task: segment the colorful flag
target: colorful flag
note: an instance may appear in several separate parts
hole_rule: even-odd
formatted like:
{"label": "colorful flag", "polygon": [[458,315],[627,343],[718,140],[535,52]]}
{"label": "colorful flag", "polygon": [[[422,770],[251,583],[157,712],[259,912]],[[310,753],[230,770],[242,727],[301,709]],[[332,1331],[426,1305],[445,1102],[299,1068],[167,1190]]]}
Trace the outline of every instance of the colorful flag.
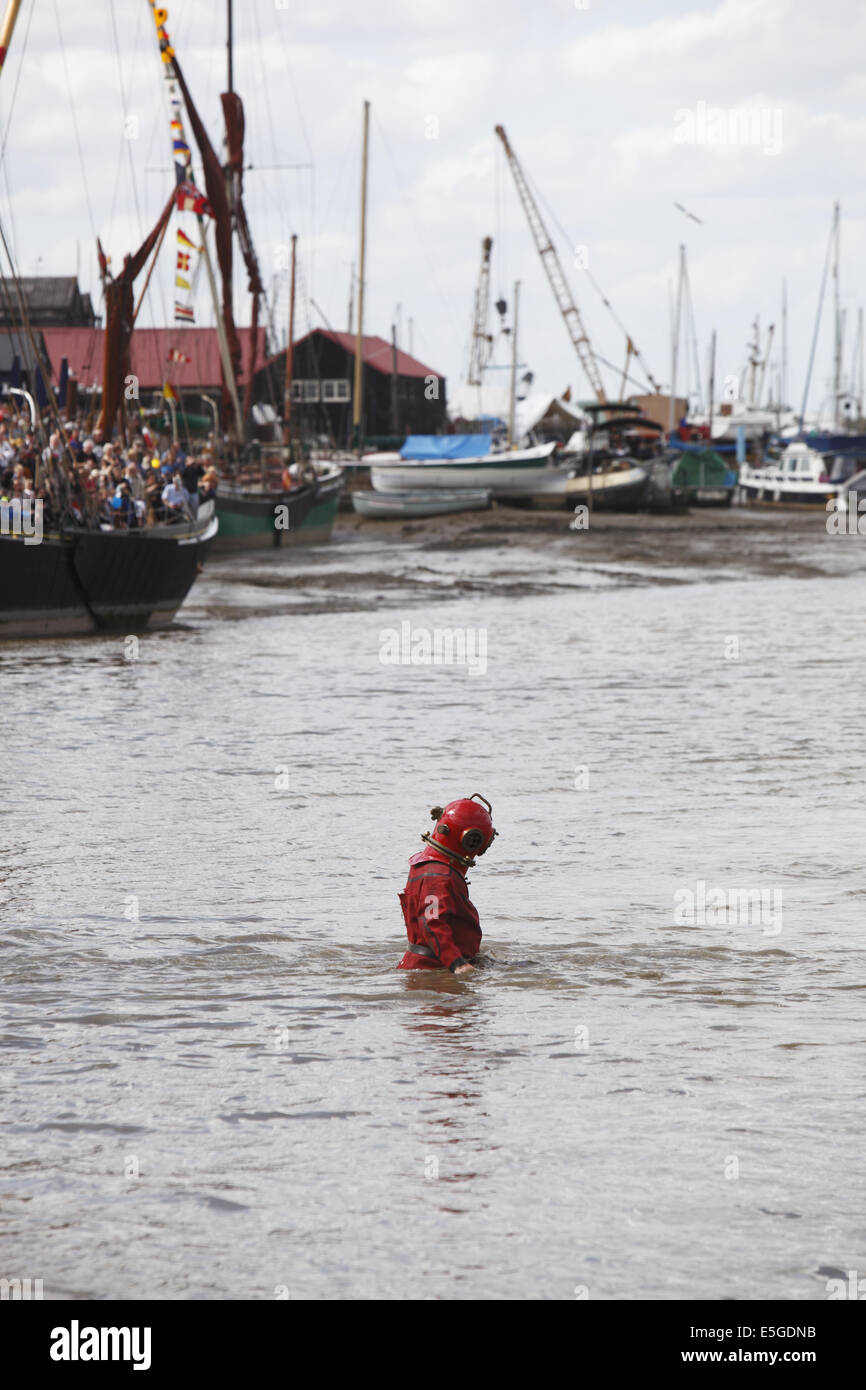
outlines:
{"label": "colorful flag", "polygon": [[177,264],[176,269],[179,271],[188,272],[190,265],[190,253],[178,251],[177,256]]}
{"label": "colorful flag", "polygon": [[176,275],[176,287],[189,291],[191,288],[191,283],[179,275]]}
{"label": "colorful flag", "polygon": [[178,242],[197,251],[201,250],[185,233],[181,228],[178,228],[177,233]]}
{"label": "colorful flag", "polygon": [[176,204],[179,211],[191,211],[200,216],[208,215],[213,218],[214,214],[206,198],[195,186],[191,181],[186,180],[178,185],[176,192]]}
{"label": "colorful flag", "polygon": [[191,306],[187,306],[175,301],[175,320],[182,321],[194,322],[194,311]]}
{"label": "colorful flag", "polygon": [[163,388],[163,397],[168,400],[178,401],[178,397],[177,393],[171,385],[166,382]]}
{"label": "colorful flag", "polygon": [[191,363],[191,358],[182,352],[176,349],[172,349],[169,351],[168,358],[169,362]]}

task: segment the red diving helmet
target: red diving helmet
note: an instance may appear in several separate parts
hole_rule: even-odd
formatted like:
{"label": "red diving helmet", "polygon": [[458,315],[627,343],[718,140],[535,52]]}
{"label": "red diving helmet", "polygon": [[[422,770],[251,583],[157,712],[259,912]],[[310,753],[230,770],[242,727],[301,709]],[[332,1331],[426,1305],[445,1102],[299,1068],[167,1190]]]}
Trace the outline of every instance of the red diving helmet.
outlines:
{"label": "red diving helmet", "polygon": [[476,857],[485,854],[497,833],[493,826],[491,805],[481,794],[473,794],[470,798],[453,800],[444,807],[434,807],[430,813],[436,824],[432,833],[422,834],[421,839],[445,853],[462,864],[471,867]]}

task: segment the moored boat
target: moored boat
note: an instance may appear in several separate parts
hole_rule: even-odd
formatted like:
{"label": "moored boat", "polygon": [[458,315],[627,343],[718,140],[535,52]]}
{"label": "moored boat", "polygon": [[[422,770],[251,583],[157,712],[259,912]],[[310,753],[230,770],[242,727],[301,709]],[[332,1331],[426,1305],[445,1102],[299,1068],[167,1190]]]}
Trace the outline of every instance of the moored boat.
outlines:
{"label": "moored boat", "polygon": [[410,436],[399,453],[369,454],[363,460],[370,468],[372,486],[376,491],[392,492],[434,489],[490,490],[494,498],[530,498],[537,495],[562,495],[572,467],[559,462],[554,441],[525,449],[504,449],[495,453],[490,434],[472,435]]}
{"label": "moored boat", "polygon": [[452,491],[437,489],[387,493],[373,490],[356,490],[351,493],[352,504],[357,514],[369,519],[403,519],[422,518],[489,508],[491,501],[491,491],[465,488]]}
{"label": "moored boat", "polygon": [[220,522],[220,533],[214,549],[217,554],[232,550],[316,544],[330,539],[344,484],[343,471],[338,465],[317,467],[315,477],[292,489],[228,482],[220,482],[217,505]]}
{"label": "moored boat", "polygon": [[585,407],[591,423],[588,430],[577,432],[566,448],[566,456],[570,456],[572,475],[564,487],[568,501],[619,510],[631,510],[668,505],[671,497],[671,472],[662,450],[663,427],[644,416],[639,407],[627,402],[604,402]]}
{"label": "moored boat", "polygon": [[578,502],[586,500],[597,506],[627,509],[640,507],[645,501],[649,480],[648,470],[633,460],[624,458],[610,461],[596,471],[580,473],[570,478],[566,484],[565,493],[569,501]]}
{"label": "moored boat", "polygon": [[700,447],[693,449],[681,449],[672,461],[672,473],[671,480],[674,491],[686,504],[702,506],[731,505],[737,482],[737,471],[719,454],[713,449]]}
{"label": "moored boat", "polygon": [[218,530],[218,519],[206,513],[196,520],[129,530],[73,528],[47,532],[38,544],[28,544],[21,535],[0,534],[0,639],[92,634],[101,630],[129,632],[162,629],[171,623],[192,586]]}
{"label": "moored boat", "polygon": [[866,464],[866,436],[826,435],[815,434],[800,437],[787,445],[780,457],[757,466],[745,464],[740,468],[738,484],[741,501],[775,505],[809,505],[822,506],[843,492],[849,479]]}

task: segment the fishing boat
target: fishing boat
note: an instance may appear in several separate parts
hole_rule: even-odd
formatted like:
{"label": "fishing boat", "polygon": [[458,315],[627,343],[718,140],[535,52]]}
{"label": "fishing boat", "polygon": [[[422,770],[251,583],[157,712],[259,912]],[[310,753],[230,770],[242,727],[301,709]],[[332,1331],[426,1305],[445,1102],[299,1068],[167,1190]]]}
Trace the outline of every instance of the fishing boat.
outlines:
{"label": "fishing boat", "polygon": [[435,489],[489,491],[494,498],[530,498],[536,496],[563,496],[572,466],[560,463],[555,441],[524,449],[493,450],[491,434],[410,436],[398,453],[367,454],[363,461],[369,466],[373,490],[386,493]]}
{"label": "fishing boat", "polygon": [[389,493],[372,490],[356,490],[350,495],[355,512],[368,519],[403,519],[424,518],[489,508],[491,504],[491,492],[487,490],[475,490],[466,488],[450,491],[440,489],[394,492]]}
{"label": "fishing boat", "polygon": [[644,416],[639,407],[629,402],[603,402],[585,407],[590,422],[588,430],[576,432],[566,447],[565,456],[571,463],[571,475],[565,485],[565,496],[571,502],[619,510],[634,510],[669,502],[671,490],[671,470],[662,450],[663,427]]}

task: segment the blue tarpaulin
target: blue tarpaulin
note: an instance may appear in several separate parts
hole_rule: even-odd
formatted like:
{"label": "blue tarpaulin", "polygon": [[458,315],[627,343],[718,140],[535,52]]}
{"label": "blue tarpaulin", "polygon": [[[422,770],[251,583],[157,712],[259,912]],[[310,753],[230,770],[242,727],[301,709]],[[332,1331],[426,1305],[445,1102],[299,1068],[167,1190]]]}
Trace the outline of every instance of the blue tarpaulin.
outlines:
{"label": "blue tarpaulin", "polygon": [[400,452],[401,458],[408,460],[449,460],[481,457],[490,453],[492,438],[491,434],[477,434],[465,435],[456,434],[441,436],[408,436]]}

